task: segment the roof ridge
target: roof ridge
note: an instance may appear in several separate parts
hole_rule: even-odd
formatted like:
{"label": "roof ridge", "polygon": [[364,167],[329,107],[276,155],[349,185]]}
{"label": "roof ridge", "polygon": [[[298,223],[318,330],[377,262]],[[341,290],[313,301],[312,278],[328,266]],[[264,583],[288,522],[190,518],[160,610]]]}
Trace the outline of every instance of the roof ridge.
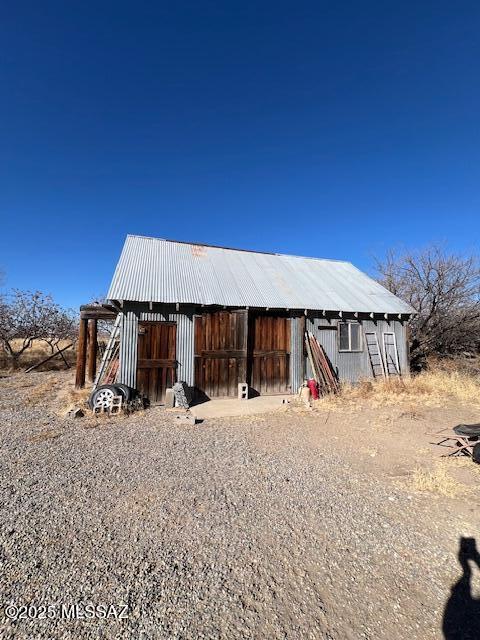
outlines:
{"label": "roof ridge", "polygon": [[312,256],[304,256],[300,255],[248,249],[203,243],[177,240],[166,238],[160,238],[151,236],[147,236],[139,234],[127,234],[127,238],[139,238],[158,241],[168,242],[176,244],[182,244],[219,249],[223,249],[229,251],[234,251],[264,255],[268,255],[301,259],[348,264],[354,266],[350,261],[330,258],[323,258]]}

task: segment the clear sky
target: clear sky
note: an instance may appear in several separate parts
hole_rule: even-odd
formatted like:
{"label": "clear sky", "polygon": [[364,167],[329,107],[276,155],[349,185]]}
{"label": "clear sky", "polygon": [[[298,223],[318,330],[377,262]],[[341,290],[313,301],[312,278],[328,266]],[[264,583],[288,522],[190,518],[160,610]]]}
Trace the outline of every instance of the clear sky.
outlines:
{"label": "clear sky", "polygon": [[350,260],[368,271],[373,256],[395,245],[417,247],[438,239],[456,251],[476,251],[480,233],[480,2],[373,2],[191,1],[17,1],[3,4],[0,11],[0,267],[6,272],[5,286],[45,290],[65,305],[76,306],[106,291],[126,234],[130,233],[254,249]]}

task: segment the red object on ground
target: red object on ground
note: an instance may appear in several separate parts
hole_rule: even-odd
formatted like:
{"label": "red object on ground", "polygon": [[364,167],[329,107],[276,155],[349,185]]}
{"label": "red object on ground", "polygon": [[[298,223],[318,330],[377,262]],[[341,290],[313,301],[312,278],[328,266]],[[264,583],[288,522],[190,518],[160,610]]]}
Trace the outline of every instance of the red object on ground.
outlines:
{"label": "red object on ground", "polygon": [[314,379],[310,379],[306,382],[310,390],[313,399],[315,400],[319,398],[318,385],[318,384]]}

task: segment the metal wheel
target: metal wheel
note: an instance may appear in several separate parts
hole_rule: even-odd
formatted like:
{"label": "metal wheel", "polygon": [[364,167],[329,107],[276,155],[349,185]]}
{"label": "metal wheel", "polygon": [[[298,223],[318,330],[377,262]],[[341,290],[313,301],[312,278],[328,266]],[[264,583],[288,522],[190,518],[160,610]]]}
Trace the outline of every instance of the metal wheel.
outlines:
{"label": "metal wheel", "polygon": [[91,409],[100,408],[108,409],[111,406],[113,397],[119,394],[117,390],[114,385],[102,385],[95,390],[91,395],[89,399],[89,404]]}

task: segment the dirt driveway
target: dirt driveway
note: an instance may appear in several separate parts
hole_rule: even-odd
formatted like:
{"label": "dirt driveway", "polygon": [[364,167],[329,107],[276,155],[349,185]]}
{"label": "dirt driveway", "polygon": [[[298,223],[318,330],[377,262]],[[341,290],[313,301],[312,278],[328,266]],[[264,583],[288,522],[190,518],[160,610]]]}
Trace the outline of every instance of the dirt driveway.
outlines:
{"label": "dirt driveway", "polygon": [[[426,433],[433,428],[476,419],[472,407],[423,408],[399,407],[324,410],[310,413],[296,407],[265,416],[209,421],[195,427],[179,426],[161,410],[152,410],[125,418],[67,420],[59,416],[54,397],[61,397],[68,378],[62,374],[40,374],[0,380],[1,453],[0,518],[1,556],[1,638],[273,638],[396,639],[469,638],[462,614],[476,612],[480,570],[474,567],[470,583],[457,558],[460,537],[476,538],[479,530],[478,469],[471,463],[452,463],[448,468],[453,496],[442,495],[442,482],[430,492],[416,490],[415,468],[423,465],[434,476],[436,453]],[[10,620],[5,616],[6,606],[53,605],[52,619]],[[116,616],[83,618],[85,606],[115,605]],[[76,619],[66,619],[61,605],[77,604]]]}

